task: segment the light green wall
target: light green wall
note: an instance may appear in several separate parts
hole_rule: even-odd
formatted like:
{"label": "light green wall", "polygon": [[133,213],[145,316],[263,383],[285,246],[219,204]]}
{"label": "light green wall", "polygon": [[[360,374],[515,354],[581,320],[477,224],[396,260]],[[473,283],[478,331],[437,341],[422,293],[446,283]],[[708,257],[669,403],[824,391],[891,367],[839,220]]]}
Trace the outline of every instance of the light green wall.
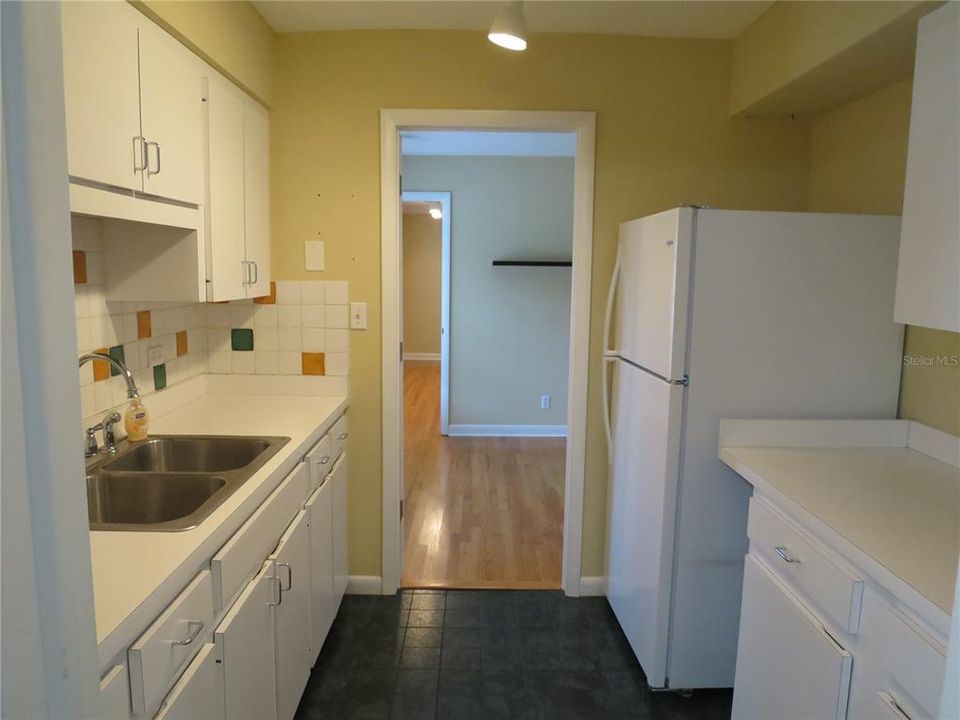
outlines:
{"label": "light green wall", "polygon": [[403,214],[403,340],[405,353],[417,353],[440,354],[441,296],[441,222],[424,213]]}
{"label": "light green wall", "polygon": [[[898,83],[818,117],[811,122],[809,185],[809,207],[810,211],[898,214],[902,211],[911,100],[911,82]],[[960,436],[960,334],[909,326],[906,330],[899,410],[900,417],[914,420]]]}
{"label": "light green wall", "polygon": [[[569,338],[571,269],[491,267],[494,259],[569,259],[572,251],[573,158],[467,157],[411,157],[403,158],[404,189],[451,191],[451,294],[450,423],[492,425],[565,425]],[[551,409],[540,409],[540,395],[552,396]]]}

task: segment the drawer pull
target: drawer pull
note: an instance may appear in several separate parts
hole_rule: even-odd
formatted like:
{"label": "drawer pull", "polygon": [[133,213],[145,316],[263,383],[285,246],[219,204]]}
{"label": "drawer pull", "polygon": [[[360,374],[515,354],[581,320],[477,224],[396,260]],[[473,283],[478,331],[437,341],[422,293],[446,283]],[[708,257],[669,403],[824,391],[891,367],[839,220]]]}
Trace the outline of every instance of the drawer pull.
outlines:
{"label": "drawer pull", "polygon": [[287,563],[277,563],[277,566],[282,569],[285,568],[287,572],[287,580],[286,587],[281,586],[281,592],[289,592],[292,588],[292,570],[291,566]]}
{"label": "drawer pull", "polygon": [[191,645],[197,638],[203,630],[205,626],[204,622],[194,621],[188,621],[188,627],[191,631],[186,639],[172,641],[172,644],[186,646]]}
{"label": "drawer pull", "polygon": [[349,433],[345,432],[342,432],[337,435],[337,440],[343,441],[344,440],[348,437]]}
{"label": "drawer pull", "polygon": [[325,455],[320,457],[318,461],[320,465],[325,465],[329,463],[330,459],[330,455]]}
{"label": "drawer pull", "polygon": [[894,717],[898,718],[898,720],[912,720],[911,718],[888,692],[880,691],[878,695],[881,701],[894,713]]}
{"label": "drawer pull", "polygon": [[276,590],[274,594],[274,598],[268,601],[266,605],[274,607],[282,605],[282,592],[283,594],[282,583],[278,577],[269,578],[274,581]]}
{"label": "drawer pull", "polygon": [[783,560],[788,563],[800,563],[800,559],[792,556],[788,554],[787,548],[783,546],[775,546],[773,549],[778,556]]}

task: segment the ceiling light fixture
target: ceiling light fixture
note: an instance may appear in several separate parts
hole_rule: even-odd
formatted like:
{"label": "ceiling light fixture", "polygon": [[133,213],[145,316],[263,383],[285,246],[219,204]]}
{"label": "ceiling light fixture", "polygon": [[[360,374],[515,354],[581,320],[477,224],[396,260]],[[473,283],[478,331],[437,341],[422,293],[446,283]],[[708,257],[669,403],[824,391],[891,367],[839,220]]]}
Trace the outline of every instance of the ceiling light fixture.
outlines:
{"label": "ceiling light fixture", "polygon": [[429,208],[429,214],[433,219],[437,220],[442,219],[443,215],[442,216],[442,211],[438,208]]}
{"label": "ceiling light fixture", "polygon": [[513,51],[523,51],[527,48],[526,33],[526,23],[523,11],[522,2],[509,2],[495,18],[488,34],[488,39],[495,44]]}

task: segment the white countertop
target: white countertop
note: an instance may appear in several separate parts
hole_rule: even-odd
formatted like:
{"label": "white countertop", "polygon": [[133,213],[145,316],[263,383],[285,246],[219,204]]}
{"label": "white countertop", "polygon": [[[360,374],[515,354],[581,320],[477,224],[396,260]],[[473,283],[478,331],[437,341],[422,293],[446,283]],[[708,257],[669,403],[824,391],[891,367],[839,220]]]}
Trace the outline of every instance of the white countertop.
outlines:
{"label": "white countertop", "polygon": [[[91,547],[97,638],[101,667],[126,648],[201,569],[208,566],[209,559],[295,466],[347,406],[346,395],[263,395],[226,393],[201,395],[170,411],[151,423],[150,432],[154,434],[203,434],[288,436],[290,441],[195,529],[178,532],[141,532],[91,531]],[[231,391],[243,386],[239,381],[232,381]],[[250,391],[255,392],[255,380],[251,379]]]}

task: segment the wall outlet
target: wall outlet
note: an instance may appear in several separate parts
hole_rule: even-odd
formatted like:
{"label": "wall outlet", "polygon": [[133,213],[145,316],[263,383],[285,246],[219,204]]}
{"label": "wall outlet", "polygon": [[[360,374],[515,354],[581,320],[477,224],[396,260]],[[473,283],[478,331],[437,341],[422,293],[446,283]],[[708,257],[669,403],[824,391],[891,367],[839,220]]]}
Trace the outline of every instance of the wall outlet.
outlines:
{"label": "wall outlet", "polygon": [[153,346],[147,348],[147,363],[150,368],[161,364],[164,362],[163,347],[159,345]]}
{"label": "wall outlet", "polygon": [[541,409],[550,409],[551,405],[551,395],[542,395],[540,399],[540,405]]}
{"label": "wall outlet", "polygon": [[367,329],[367,302],[350,302],[350,328],[355,329],[363,330]]}
{"label": "wall outlet", "polygon": [[304,242],[305,254],[305,269],[308,271],[325,271],[325,247],[323,241],[310,240]]}

